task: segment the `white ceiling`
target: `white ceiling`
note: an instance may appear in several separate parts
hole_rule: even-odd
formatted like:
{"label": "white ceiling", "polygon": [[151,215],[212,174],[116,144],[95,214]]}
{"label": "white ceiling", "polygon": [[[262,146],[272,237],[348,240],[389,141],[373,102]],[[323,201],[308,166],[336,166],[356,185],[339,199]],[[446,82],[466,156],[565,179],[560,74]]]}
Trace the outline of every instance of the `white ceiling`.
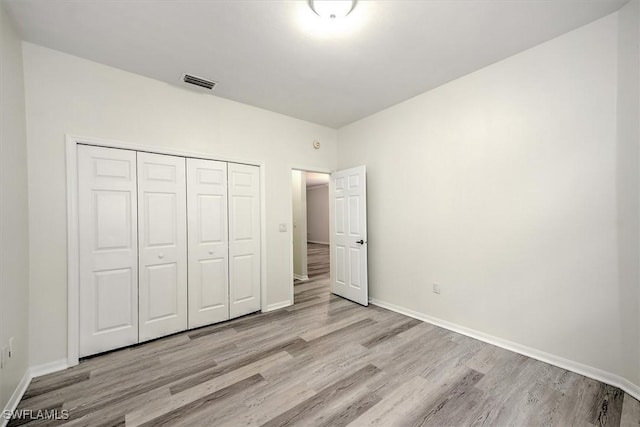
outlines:
{"label": "white ceiling", "polygon": [[306,1],[104,0],[5,0],[25,40],[167,82],[176,83],[184,71],[221,82],[214,90],[215,95],[336,128],[347,124],[554,37],[617,10],[627,0],[539,0],[359,1],[351,15],[332,31],[324,32]]}
{"label": "white ceiling", "polygon": [[310,172],[306,172],[306,188],[314,187],[322,185],[325,185],[329,183],[329,174],[321,173]]}

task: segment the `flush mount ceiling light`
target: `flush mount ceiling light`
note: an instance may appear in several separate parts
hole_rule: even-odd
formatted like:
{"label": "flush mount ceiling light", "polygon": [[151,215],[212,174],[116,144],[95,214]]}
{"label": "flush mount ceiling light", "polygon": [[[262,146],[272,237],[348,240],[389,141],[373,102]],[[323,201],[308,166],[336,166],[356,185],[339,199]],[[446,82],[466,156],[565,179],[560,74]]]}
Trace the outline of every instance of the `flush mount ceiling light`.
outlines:
{"label": "flush mount ceiling light", "polygon": [[309,5],[313,12],[322,18],[330,19],[332,20],[346,17],[354,8],[357,0],[309,0]]}

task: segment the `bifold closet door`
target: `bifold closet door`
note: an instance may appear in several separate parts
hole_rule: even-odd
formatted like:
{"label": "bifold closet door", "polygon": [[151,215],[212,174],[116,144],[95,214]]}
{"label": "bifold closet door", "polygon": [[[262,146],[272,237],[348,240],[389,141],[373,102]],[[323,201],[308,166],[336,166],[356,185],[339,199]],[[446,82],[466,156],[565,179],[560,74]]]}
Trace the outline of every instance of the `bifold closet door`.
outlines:
{"label": "bifold closet door", "polygon": [[230,317],[233,318],[260,310],[261,306],[261,294],[260,284],[261,280],[260,237],[260,179],[258,167],[239,164],[228,163],[229,240],[229,269]]}
{"label": "bifold closet door", "polygon": [[79,313],[80,317],[79,332],[79,355],[82,357],[133,344],[138,342],[138,256],[137,239],[136,152],[132,151],[79,145],[77,149],[78,158],[79,262]]}
{"label": "bifold closet door", "polygon": [[174,156],[137,152],[138,178],[139,286],[139,338],[141,342],[187,329],[187,254],[185,158]]}
{"label": "bifold closet door", "polygon": [[187,196],[189,277],[188,290],[189,311],[188,318],[189,329],[222,321],[229,319],[228,266],[227,195],[227,163],[223,162],[188,158],[187,163]]}

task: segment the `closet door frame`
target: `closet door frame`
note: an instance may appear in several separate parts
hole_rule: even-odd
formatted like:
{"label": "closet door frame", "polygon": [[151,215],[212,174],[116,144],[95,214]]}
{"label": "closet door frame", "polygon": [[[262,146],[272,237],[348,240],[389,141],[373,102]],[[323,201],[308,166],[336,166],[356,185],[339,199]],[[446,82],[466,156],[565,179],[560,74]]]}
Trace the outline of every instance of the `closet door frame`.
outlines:
{"label": "closet door frame", "polygon": [[78,145],[84,145],[131,150],[135,151],[184,157],[244,164],[260,167],[260,221],[261,225],[260,236],[261,240],[260,251],[262,260],[260,269],[261,285],[261,312],[267,312],[271,308],[267,305],[266,274],[266,228],[265,189],[265,166],[263,162],[247,159],[240,159],[201,153],[161,148],[153,146],[133,144],[119,141],[84,137],[67,134],[66,139],[67,233],[67,285],[68,317],[67,356],[66,363],[58,362],[50,367],[50,373],[79,364],[79,324],[80,320],[79,311],[80,306],[79,295],[80,274],[79,257],[79,217],[78,194],[78,162],[77,149]]}

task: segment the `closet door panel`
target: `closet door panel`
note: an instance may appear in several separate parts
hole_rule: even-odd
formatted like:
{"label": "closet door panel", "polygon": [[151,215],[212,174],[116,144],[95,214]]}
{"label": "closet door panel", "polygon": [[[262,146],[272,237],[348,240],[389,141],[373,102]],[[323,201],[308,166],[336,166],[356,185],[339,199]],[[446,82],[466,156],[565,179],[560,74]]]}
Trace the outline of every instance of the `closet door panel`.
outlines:
{"label": "closet door panel", "polygon": [[229,242],[230,316],[232,318],[260,310],[261,306],[261,266],[260,251],[261,247],[260,234],[260,176],[258,167],[239,164],[228,163],[229,219]]}
{"label": "closet door panel", "polygon": [[135,151],[78,145],[78,181],[79,235],[80,295],[79,355],[82,357],[137,343],[138,339],[138,278],[136,160]]}
{"label": "closet door panel", "polygon": [[229,319],[228,274],[227,190],[227,163],[221,162],[188,158],[187,163],[187,194],[189,265],[189,329]]}
{"label": "closet door panel", "polygon": [[137,152],[138,181],[139,257],[139,319],[140,341],[145,341],[187,329],[187,251],[185,158],[173,156]]}

